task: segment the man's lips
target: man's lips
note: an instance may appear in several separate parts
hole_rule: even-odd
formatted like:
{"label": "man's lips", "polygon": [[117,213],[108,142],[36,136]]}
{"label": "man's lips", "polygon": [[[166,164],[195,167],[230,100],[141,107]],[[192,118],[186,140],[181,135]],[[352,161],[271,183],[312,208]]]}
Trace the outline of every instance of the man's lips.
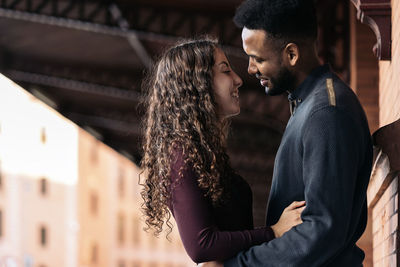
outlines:
{"label": "man's lips", "polygon": [[267,87],[268,85],[268,81],[270,80],[264,79],[260,79],[260,83],[263,87]]}

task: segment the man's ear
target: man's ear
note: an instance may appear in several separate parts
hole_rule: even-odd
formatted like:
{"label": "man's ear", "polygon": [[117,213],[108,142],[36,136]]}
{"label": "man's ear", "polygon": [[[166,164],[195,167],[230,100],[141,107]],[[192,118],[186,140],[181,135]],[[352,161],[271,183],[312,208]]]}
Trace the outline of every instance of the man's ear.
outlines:
{"label": "man's ear", "polygon": [[298,62],[300,55],[300,51],[298,45],[294,43],[288,43],[284,49],[283,52],[283,60],[286,65],[292,67],[296,66],[298,63]]}

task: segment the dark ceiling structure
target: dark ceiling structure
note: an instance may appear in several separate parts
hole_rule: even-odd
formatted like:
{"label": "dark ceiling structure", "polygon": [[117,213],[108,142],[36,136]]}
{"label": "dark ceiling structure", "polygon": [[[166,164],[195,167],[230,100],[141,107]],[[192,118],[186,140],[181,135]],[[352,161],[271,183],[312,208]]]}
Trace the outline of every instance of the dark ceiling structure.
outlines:
{"label": "dark ceiling structure", "polygon": [[[105,143],[137,163],[141,160],[140,142],[141,138],[141,112],[138,106],[141,100],[141,82],[146,71],[162,50],[181,39],[206,34],[218,37],[232,65],[245,82],[240,91],[241,114],[233,119],[228,147],[233,167],[248,180],[254,191],[257,214],[255,220],[258,225],[262,224],[266,196],[272,175],[274,157],[289,115],[289,110],[286,97],[266,97],[257,80],[247,74],[247,58],[241,48],[240,29],[236,28],[232,21],[235,10],[242,0],[121,0],[111,1],[39,0],[0,0],[0,71],[11,79]],[[347,80],[349,69],[348,50],[345,46],[348,42],[348,0],[322,0],[317,2],[318,14],[321,25],[320,34],[320,55],[323,61],[328,61]]]}

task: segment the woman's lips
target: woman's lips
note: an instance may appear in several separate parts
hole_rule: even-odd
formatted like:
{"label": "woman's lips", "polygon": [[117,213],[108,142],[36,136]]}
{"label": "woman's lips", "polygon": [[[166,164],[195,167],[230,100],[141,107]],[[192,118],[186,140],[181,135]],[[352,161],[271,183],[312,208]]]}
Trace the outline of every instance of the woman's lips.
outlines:
{"label": "woman's lips", "polygon": [[238,92],[234,92],[231,94],[232,98],[233,98],[238,101],[239,99],[239,93]]}

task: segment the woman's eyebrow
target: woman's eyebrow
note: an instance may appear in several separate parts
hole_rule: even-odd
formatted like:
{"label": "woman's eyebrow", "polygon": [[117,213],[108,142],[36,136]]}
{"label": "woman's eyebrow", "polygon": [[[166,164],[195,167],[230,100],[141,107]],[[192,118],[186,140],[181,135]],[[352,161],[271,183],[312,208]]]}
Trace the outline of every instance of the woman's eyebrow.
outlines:
{"label": "woman's eyebrow", "polygon": [[225,61],[220,62],[218,65],[227,65],[225,66],[229,67],[229,64]]}

